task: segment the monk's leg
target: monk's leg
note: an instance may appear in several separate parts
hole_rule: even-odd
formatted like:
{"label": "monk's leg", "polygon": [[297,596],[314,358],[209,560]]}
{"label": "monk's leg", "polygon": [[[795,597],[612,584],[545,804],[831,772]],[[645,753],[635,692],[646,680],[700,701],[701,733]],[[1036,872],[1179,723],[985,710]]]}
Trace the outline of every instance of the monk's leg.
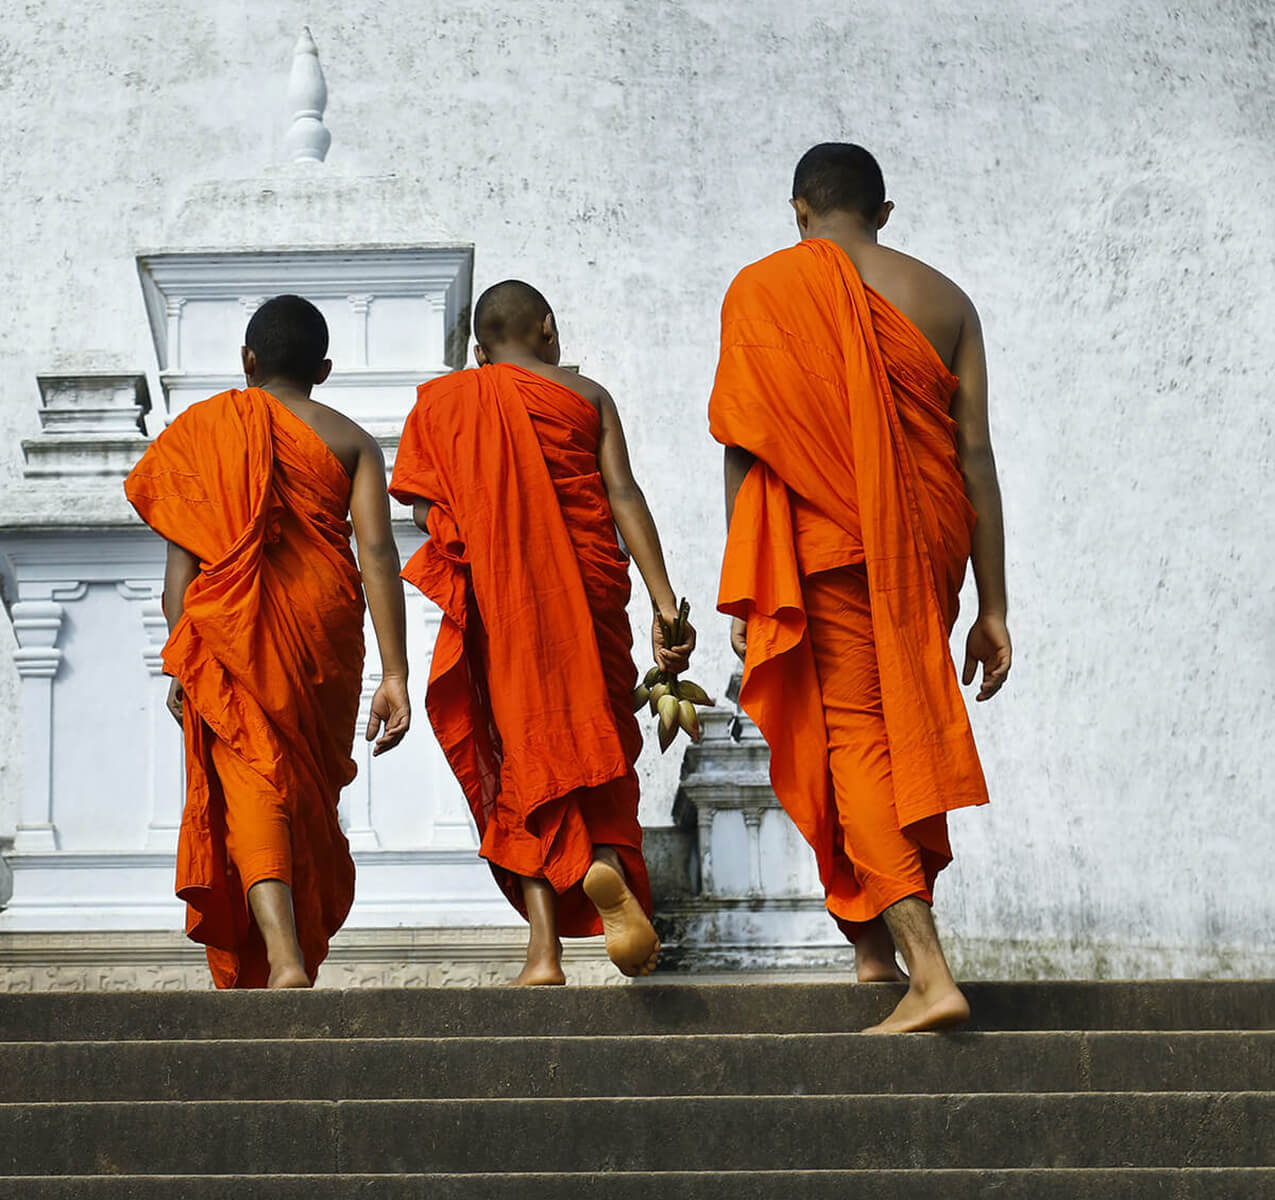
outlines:
{"label": "monk's leg", "polygon": [[910,978],[908,991],[895,1009],[885,1021],[864,1031],[870,1033],[899,1033],[950,1028],[964,1023],[969,1018],[970,1010],[951,973],[940,945],[930,906],[918,897],[909,897],[897,902],[885,910],[884,919],[908,967]]}
{"label": "monk's leg", "polygon": [[308,988],[312,985],[305,967],[304,958],[297,936],[291,889],[286,883],[276,879],[259,880],[248,889],[247,898],[255,921],[265,943],[270,969],[268,988]]}
{"label": "monk's leg", "polygon": [[600,915],[609,959],[628,977],[649,975],[655,969],[660,948],[659,939],[641,904],[629,888],[620,855],[614,846],[599,845],[594,847],[593,861],[584,879],[583,886],[585,893]]}
{"label": "monk's leg", "polygon": [[899,970],[896,957],[896,946],[883,917],[878,917],[860,927],[854,942],[856,977],[859,982],[895,982],[906,981],[906,976]]}
{"label": "monk's leg", "polygon": [[[862,844],[880,844],[882,832],[897,831],[870,607],[865,570],[860,565],[808,576],[804,588],[811,644],[816,663],[828,739],[829,764],[845,853],[856,866],[856,895],[838,895],[838,900],[866,911],[862,920],[839,922],[855,946],[856,979],[860,982],[900,982],[906,978],[897,965],[895,943],[880,913],[884,904],[907,894],[907,888],[863,870]],[[906,879],[916,855],[900,844],[888,865],[874,860],[872,866],[890,875]],[[884,884],[884,898],[871,894]]]}
{"label": "monk's leg", "polygon": [[226,851],[239,876],[251,915],[262,936],[269,968],[266,985],[270,988],[312,987],[297,933],[291,886],[292,857],[290,820],[282,800],[219,739],[211,745],[211,759],[218,776],[225,805]]}
{"label": "monk's leg", "polygon": [[547,986],[564,985],[566,980],[561,963],[562,946],[558,936],[557,915],[557,896],[552,886],[544,878],[520,877],[529,924],[529,939],[525,965],[520,973],[511,983],[515,986]]}

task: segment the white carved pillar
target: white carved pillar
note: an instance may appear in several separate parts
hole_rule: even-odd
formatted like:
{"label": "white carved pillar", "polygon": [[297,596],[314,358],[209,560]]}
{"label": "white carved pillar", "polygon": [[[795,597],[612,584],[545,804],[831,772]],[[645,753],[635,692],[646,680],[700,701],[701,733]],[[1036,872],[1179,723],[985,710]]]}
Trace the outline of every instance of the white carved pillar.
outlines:
{"label": "white carved pillar", "polygon": [[444,289],[429,291],[425,298],[430,311],[431,317],[424,331],[423,356],[427,362],[440,367],[445,365],[447,355],[446,332],[447,295]]}
{"label": "white carved pillar", "polygon": [[58,848],[53,815],[52,757],[53,751],[53,684],[63,653],[56,646],[64,615],[64,606],[51,600],[15,601],[10,612],[18,646],[14,656],[21,683],[25,741],[24,746],[25,789],[22,796],[14,846],[15,851],[29,853],[52,852]]}
{"label": "white carved pillar", "polygon": [[371,701],[380,682],[380,674],[364,676],[355,729],[354,754],[358,770],[356,777],[343,793],[342,800],[347,818],[346,835],[352,851],[379,850],[380,841],[371,821],[372,793],[371,771],[373,743],[368,743],[363,735],[370,716]]}
{"label": "white carved pillar", "polygon": [[165,298],[165,310],[167,322],[167,353],[165,367],[166,371],[177,372],[182,370],[182,342],[181,333],[182,311],[186,303],[185,298],[169,296]]}
{"label": "white carved pillar", "polygon": [[713,824],[716,810],[707,804],[698,807],[696,815],[697,819],[698,843],[700,862],[700,894],[713,895],[715,888],[712,853],[712,838]]}
{"label": "white carved pillar", "polygon": [[184,742],[181,730],[168,710],[167,699],[171,684],[170,678],[163,673],[162,651],[170,633],[159,599],[149,599],[143,604],[141,617],[146,639],[142,654],[150,679],[147,789],[150,815],[145,844],[147,850],[175,852],[185,795]]}
{"label": "white carved pillar", "polygon": [[744,808],[742,814],[746,828],[749,853],[749,872],[748,895],[759,895],[762,891],[760,833],[763,812],[759,807]]}
{"label": "white carved pillar", "polygon": [[327,89],[316,46],[308,27],[304,27],[295,46],[288,88],[288,100],[293,113],[293,121],[285,140],[291,159],[298,162],[323,162],[331,142],[331,133],[324,125],[322,120],[327,101]]}
{"label": "white carved pillar", "polygon": [[354,315],[353,344],[352,350],[353,356],[352,366],[365,369],[369,363],[368,335],[369,311],[374,296],[366,294],[351,294],[347,298]]}
{"label": "white carved pillar", "polygon": [[247,296],[240,296],[239,301],[243,314],[243,318],[246,324],[248,322],[265,301],[266,297],[258,295],[251,295]]}

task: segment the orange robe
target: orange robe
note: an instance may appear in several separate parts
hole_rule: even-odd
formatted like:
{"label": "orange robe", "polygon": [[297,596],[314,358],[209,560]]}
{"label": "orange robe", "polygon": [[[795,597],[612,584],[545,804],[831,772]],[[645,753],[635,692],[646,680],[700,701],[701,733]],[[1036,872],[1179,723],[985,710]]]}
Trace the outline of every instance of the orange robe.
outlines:
{"label": "orange robe", "polygon": [[261,879],[279,879],[291,886],[299,939],[312,980],[353,901],[354,866],[336,815],[340,790],[356,775],[350,755],[361,687],[363,655],[363,596],[346,518],[352,481],[318,434],[265,391],[228,391],[190,408],[156,439],[124,484],[128,498],[148,526],[200,558],[201,572],[186,592],[183,613],[164,648],[164,669],[183,685],[187,794],[178,845],[177,894],[187,902],[187,936],[204,944],[217,987],[264,987],[269,972],[263,942],[246,902],[246,890]]}
{"label": "orange robe", "polygon": [[719,441],[757,456],[738,493],[725,551],[718,607],[749,622],[741,703],[771,746],[771,779],[777,796],[815,851],[829,909],[848,935],[907,894],[930,900],[935,874],[950,860],[945,813],[988,798],[949,647],[973,526],[948,408],[957,383],[920,331],[884,298],[864,286],[848,256],[831,241],[807,240],[745,268],[733,282],[723,305],[721,357],[710,404],[710,430]]}
{"label": "orange robe", "polygon": [[481,851],[510,902],[526,916],[519,876],[547,879],[558,894],[559,932],[568,937],[601,933],[600,918],[579,887],[597,844],[616,846],[633,890],[649,913],[650,894],[637,815],[638,783],[633,767],[643,741],[631,704],[636,679],[626,607],[630,592],[628,560],[619,548],[612,513],[597,465],[600,413],[576,392],[514,365],[502,364],[454,373],[422,385],[397,451],[390,492],[402,502],[429,499],[428,539],[406,565],[402,575],[443,610],[434,652],[426,702],[434,732],[469,802],[481,839]]}

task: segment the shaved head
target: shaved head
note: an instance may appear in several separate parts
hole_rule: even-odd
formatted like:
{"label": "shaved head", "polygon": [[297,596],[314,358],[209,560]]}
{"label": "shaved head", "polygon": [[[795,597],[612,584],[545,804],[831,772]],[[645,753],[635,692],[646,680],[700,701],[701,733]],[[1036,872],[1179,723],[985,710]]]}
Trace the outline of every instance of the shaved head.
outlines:
{"label": "shaved head", "polygon": [[316,383],[327,354],[329,337],[325,319],[316,307],[304,298],[294,295],[280,295],[268,300],[259,307],[248,322],[243,344],[255,354],[258,379],[282,378],[307,388]]}
{"label": "shaved head", "polygon": [[875,223],[887,200],[882,172],[874,157],[864,147],[847,143],[824,143],[815,146],[803,155],[795,170],[792,195],[794,200],[804,199],[813,215],[823,216],[833,211],[852,213]]}
{"label": "shaved head", "polygon": [[546,317],[552,315],[552,310],[542,294],[525,282],[511,279],[493,285],[482,294],[475,305],[473,321],[475,340],[486,349],[528,339],[540,330]]}

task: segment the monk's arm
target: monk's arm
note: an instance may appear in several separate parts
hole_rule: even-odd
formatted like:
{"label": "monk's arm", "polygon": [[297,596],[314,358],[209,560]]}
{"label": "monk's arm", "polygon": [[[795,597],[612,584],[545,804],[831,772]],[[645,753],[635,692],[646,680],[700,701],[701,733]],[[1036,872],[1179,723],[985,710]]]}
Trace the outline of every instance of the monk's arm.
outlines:
{"label": "monk's arm", "polygon": [[162,603],[170,634],[175,628],[183,613],[185,593],[200,571],[198,558],[179,545],[170,541],[167,545],[167,554]]}
{"label": "monk's arm", "polygon": [[[738,492],[747,474],[756,460],[754,455],[740,447],[727,445],[724,449],[724,471],[726,514],[726,523],[729,530]],[[742,661],[746,657],[747,622],[735,616],[732,620],[731,639],[732,647]]]}
{"label": "monk's arm", "polygon": [[678,601],[670,582],[659,536],[643,492],[633,475],[621,422],[613,400],[604,390],[599,389],[601,428],[598,450],[599,467],[617,528],[646,585],[654,610],[653,649],[656,662],[662,669],[677,673],[685,670],[695,643],[695,630],[687,623],[683,642],[677,646],[665,646],[661,625],[667,624],[671,628],[677,616]]}
{"label": "monk's arm", "polygon": [[404,592],[399,574],[401,565],[391,525],[383,456],[377,443],[365,434],[352,484],[350,513],[357,543],[359,566],[381,658],[382,680],[373,697],[366,740],[375,741],[374,756],[399,744],[410,725],[410,704],[407,691],[408,665],[406,647]]}
{"label": "monk's arm", "polygon": [[744,479],[755,461],[755,456],[738,446],[725,446],[724,451],[724,465],[726,520],[728,528],[732,519],[736,498]]}
{"label": "monk's arm", "polygon": [[983,664],[983,677],[977,700],[987,700],[1001,688],[1010,668],[1012,650],[1006,622],[1007,611],[1002,504],[990,434],[985,350],[977,311],[969,304],[952,367],[960,381],[950,410],[957,425],[958,448],[967,494],[976,514],[971,554],[980,610],[967,642],[963,682],[968,685],[973,680],[978,662]]}
{"label": "monk's arm", "polygon": [[[170,634],[182,616],[186,591],[198,575],[200,570],[198,558],[179,545],[170,541],[167,545],[167,553],[162,604]],[[178,680],[173,678],[166,705],[178,723],[182,724],[183,702],[183,691]]]}

